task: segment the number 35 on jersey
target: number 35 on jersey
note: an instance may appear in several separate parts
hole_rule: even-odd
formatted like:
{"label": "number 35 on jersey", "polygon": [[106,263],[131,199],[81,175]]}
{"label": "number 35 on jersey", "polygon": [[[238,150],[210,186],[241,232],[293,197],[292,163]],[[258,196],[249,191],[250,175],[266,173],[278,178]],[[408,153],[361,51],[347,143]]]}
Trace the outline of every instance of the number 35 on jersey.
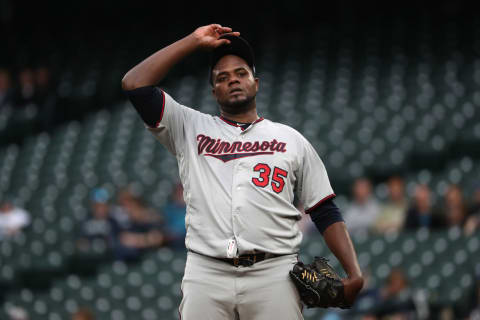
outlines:
{"label": "number 35 on jersey", "polygon": [[259,173],[258,177],[253,177],[252,182],[258,187],[266,188],[269,184],[273,191],[277,193],[281,193],[285,185],[285,180],[283,180],[287,178],[288,173],[287,171],[277,167],[271,168],[268,164],[264,163],[259,163],[254,166],[253,171]]}

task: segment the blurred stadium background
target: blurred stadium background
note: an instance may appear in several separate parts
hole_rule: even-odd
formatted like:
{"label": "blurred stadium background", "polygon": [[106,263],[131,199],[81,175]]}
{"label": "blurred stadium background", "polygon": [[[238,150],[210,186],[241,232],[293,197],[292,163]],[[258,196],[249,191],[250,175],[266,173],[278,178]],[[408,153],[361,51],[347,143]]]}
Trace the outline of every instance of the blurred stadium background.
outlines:
{"label": "blurred stadium background", "polygon": [[[167,245],[148,250],[134,261],[117,259],[102,242],[94,242],[87,252],[79,248],[77,228],[91,216],[92,190],[106,190],[112,202],[120,189],[131,184],[148,206],[162,213],[179,179],[175,159],[149,134],[121,91],[120,81],[124,74],[143,58],[205,24],[215,22],[238,29],[255,49],[261,86],[257,100],[261,116],[293,126],[310,140],[324,161],[342,212],[352,204],[352,185],[357,178],[367,177],[373,185],[373,196],[380,204],[388,201],[388,179],[395,175],[403,179],[408,206],[414,205],[415,188],[421,183],[430,189],[433,205],[441,213],[445,211],[445,196],[452,184],[459,187],[467,208],[460,222],[439,227],[357,232],[353,237],[362,267],[369,277],[368,289],[352,312],[327,312],[323,310],[305,310],[305,319],[373,318],[416,319],[479,319],[480,232],[474,221],[468,231],[463,222],[479,216],[480,171],[480,17],[472,4],[460,1],[369,3],[346,1],[312,3],[308,1],[248,1],[226,4],[209,3],[183,4],[153,2],[89,1],[65,3],[61,1],[37,2],[0,0],[1,49],[0,59],[0,199],[29,212],[30,224],[13,235],[0,237],[0,319],[51,319],[89,319],[89,312],[97,319],[177,319],[185,255],[184,249]],[[200,52],[177,66],[160,86],[180,102],[208,113],[218,112],[208,84],[208,57]],[[329,254],[319,234],[306,227],[300,258],[308,260],[315,255],[328,255],[338,268],[338,262]],[[379,293],[393,284],[395,271],[407,279],[395,300],[382,303]]]}

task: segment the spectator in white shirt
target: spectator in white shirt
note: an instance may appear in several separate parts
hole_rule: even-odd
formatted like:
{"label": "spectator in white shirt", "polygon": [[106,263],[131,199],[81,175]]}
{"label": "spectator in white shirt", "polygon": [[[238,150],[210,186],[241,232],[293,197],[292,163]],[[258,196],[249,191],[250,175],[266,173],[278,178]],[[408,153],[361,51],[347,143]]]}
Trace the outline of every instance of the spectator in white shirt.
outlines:
{"label": "spectator in white shirt", "polygon": [[353,200],[344,213],[344,219],[347,227],[351,234],[352,233],[365,232],[370,230],[377,218],[380,210],[379,203],[372,197],[372,186],[370,181],[366,178],[357,178],[354,183],[352,190]]}
{"label": "spectator in white shirt", "polygon": [[20,232],[22,228],[26,227],[30,222],[30,217],[28,212],[22,208],[14,206],[10,201],[5,201],[0,204],[0,239],[8,238]]}

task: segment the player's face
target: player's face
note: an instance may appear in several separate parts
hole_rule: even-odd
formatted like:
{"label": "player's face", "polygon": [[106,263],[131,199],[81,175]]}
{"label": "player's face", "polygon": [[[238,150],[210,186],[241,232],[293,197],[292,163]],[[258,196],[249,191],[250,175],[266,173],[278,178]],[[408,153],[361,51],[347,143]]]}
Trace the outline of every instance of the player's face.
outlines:
{"label": "player's face", "polygon": [[242,58],[234,55],[226,55],[220,59],[212,71],[213,87],[212,92],[220,106],[227,112],[231,114],[239,114],[247,111],[255,107],[254,100],[258,90],[258,79],[254,77],[250,68]]}

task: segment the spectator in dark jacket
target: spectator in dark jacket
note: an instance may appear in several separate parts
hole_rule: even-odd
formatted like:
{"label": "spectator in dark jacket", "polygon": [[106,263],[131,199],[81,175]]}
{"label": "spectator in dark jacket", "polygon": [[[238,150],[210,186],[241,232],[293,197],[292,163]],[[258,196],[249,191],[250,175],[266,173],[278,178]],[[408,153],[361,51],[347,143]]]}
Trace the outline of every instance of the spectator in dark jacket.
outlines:
{"label": "spectator in dark jacket", "polygon": [[115,222],[112,218],[110,212],[109,198],[108,193],[105,189],[97,188],[92,191],[91,206],[91,217],[81,225],[80,236],[77,242],[77,247],[83,251],[95,251],[107,249],[111,249],[114,243],[114,233],[117,227]]}
{"label": "spectator in dark jacket", "polygon": [[446,227],[458,227],[463,228],[467,217],[467,208],[464,199],[462,191],[457,185],[450,185],[445,194],[444,199],[444,219]]}
{"label": "spectator in dark jacket", "polygon": [[185,223],[186,205],[183,196],[183,186],[179,183],[175,185],[169,200],[164,209],[165,220],[168,233],[169,245],[178,248],[184,248],[185,237],[186,231],[185,227]]}
{"label": "spectator in dark jacket", "polygon": [[140,198],[132,194],[128,196],[124,195],[121,197],[122,201],[120,206],[127,215],[127,220],[117,225],[115,232],[115,241],[114,254],[117,259],[126,260],[136,260],[147,250],[160,247],[165,244],[165,236],[162,227],[162,217],[152,209],[146,206]]}
{"label": "spectator in dark jacket", "polygon": [[387,315],[393,319],[412,319],[415,313],[415,306],[412,297],[412,291],[409,285],[408,280],[403,270],[396,268],[391,271],[386,283],[379,291],[379,299],[374,313],[376,316],[381,318],[387,316]]}
{"label": "spectator in dark jacket", "polygon": [[431,201],[431,191],[427,185],[418,185],[415,190],[413,204],[407,212],[407,216],[405,224],[405,229],[415,230],[422,227],[429,228],[437,228],[441,226],[441,222],[438,214],[435,214]]}
{"label": "spectator in dark jacket", "polygon": [[44,66],[40,66],[35,71],[35,82],[36,88],[34,98],[35,103],[41,111],[39,115],[38,125],[40,130],[47,131],[51,129],[56,120],[56,99],[57,101],[56,91],[51,82],[51,78],[49,69]]}
{"label": "spectator in dark jacket", "polygon": [[18,79],[19,85],[15,92],[14,103],[16,108],[23,108],[35,104],[35,88],[36,90],[35,84],[34,75],[33,71],[29,68],[25,68],[20,71],[18,75]]}

